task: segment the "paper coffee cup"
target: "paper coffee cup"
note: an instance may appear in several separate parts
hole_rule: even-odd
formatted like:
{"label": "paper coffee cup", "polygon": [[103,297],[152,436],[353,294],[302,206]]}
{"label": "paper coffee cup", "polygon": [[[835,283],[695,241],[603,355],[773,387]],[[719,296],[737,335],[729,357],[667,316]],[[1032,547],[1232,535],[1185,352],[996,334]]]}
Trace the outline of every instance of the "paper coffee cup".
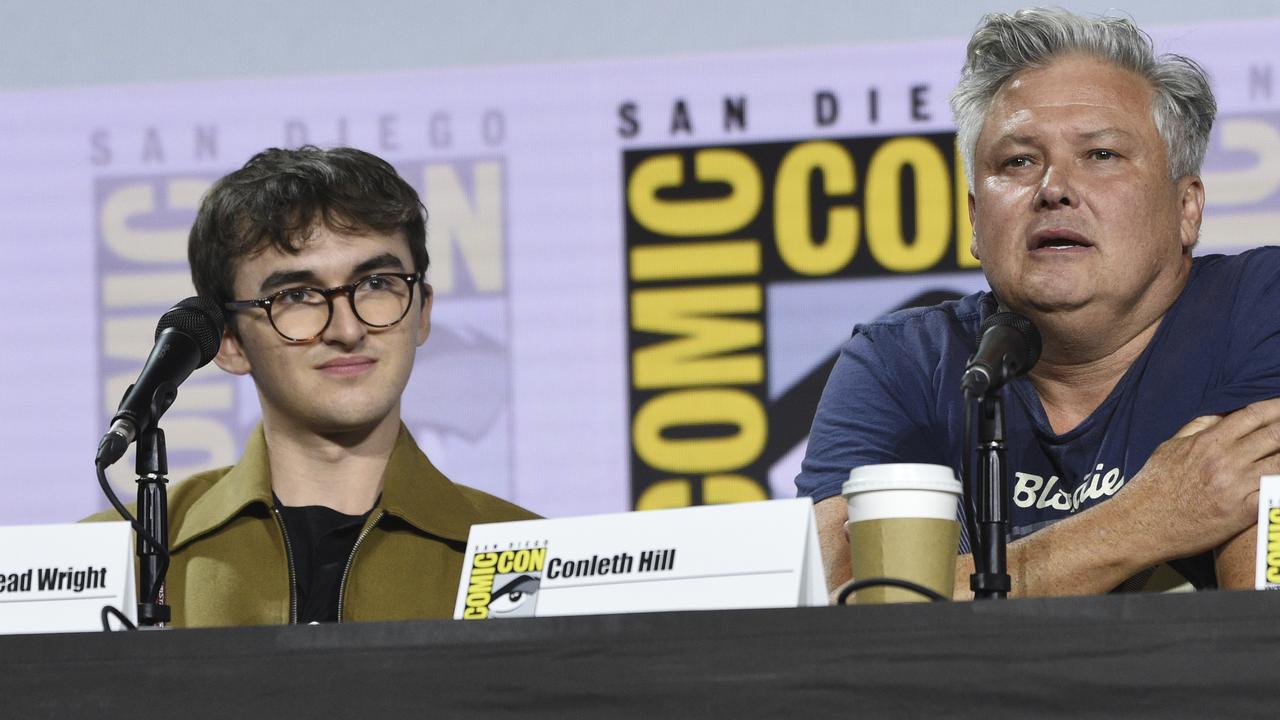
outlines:
{"label": "paper coffee cup", "polygon": [[[956,554],[959,540],[958,505],[963,489],[949,467],[929,464],[896,463],[864,466],[853,469],[842,488],[848,507],[849,520],[846,525],[850,544],[853,579],[858,580],[881,577],[907,580],[929,588],[948,598],[953,595]],[[853,601],[858,604],[897,602],[926,602],[928,598],[909,590],[891,587],[873,587],[856,591]]]}

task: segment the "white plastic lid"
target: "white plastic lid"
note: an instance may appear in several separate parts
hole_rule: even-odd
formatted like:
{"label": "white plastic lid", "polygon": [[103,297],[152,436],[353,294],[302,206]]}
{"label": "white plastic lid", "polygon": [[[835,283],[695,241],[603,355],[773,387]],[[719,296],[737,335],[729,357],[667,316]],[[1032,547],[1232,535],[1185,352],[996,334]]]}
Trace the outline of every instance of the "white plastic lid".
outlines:
{"label": "white plastic lid", "polygon": [[842,484],[842,493],[845,497],[857,493],[887,490],[925,490],[952,493],[956,495],[963,495],[962,483],[954,477],[952,469],[944,465],[913,463],[891,463],[861,466],[851,470],[849,479]]}

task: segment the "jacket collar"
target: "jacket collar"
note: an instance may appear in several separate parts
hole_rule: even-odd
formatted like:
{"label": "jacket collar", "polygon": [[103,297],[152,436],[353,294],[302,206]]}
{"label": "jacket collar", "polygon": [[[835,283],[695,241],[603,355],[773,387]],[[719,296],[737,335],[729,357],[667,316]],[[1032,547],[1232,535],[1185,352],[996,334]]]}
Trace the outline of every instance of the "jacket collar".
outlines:
{"label": "jacket collar", "polygon": [[270,482],[270,471],[265,438],[260,424],[250,436],[240,461],[215,482],[194,502],[175,527],[171,550],[176,551],[189,542],[221,527],[255,503],[270,509],[273,503]]}
{"label": "jacket collar", "polygon": [[[402,423],[399,434],[383,475],[383,491],[374,509],[381,509],[401,519],[423,532],[459,542],[466,542],[472,524],[479,521],[476,509],[453,483],[446,478],[424,455]],[[195,539],[221,527],[256,503],[270,509],[273,504],[266,439],[260,424],[250,436],[240,461],[221,477],[194,503],[175,528],[171,551],[175,551]]]}
{"label": "jacket collar", "polygon": [[378,506],[412,525],[420,531],[460,542],[466,542],[472,525],[481,521],[476,509],[455,484],[446,478],[428,459],[402,423],[399,436],[383,476],[383,491]]}

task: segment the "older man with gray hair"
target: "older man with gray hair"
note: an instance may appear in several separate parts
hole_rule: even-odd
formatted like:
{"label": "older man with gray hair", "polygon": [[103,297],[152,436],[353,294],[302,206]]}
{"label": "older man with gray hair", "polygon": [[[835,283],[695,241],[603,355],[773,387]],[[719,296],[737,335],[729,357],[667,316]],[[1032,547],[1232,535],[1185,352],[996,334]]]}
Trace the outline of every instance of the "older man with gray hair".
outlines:
{"label": "older man with gray hair", "polygon": [[[840,485],[854,466],[892,462],[938,463],[959,471],[971,446],[963,437],[965,406],[959,382],[984,318],[1006,308],[1031,318],[1044,336],[1043,356],[1029,375],[1009,383],[1005,396],[1011,514],[1008,560],[1013,596],[1094,593],[1152,585],[1159,569],[1171,567],[1198,588],[1251,586],[1253,567],[1252,540],[1260,476],[1280,470],[1280,356],[1280,294],[1271,291],[1280,277],[1280,253],[1269,247],[1234,256],[1193,256],[1206,195],[1199,174],[1217,107],[1206,75],[1194,61],[1175,55],[1155,56],[1150,39],[1128,19],[1081,17],[1058,9],[1031,9],[985,17],[970,41],[960,83],[951,98],[969,181],[974,250],[992,290],[930,308],[902,311],[858,327],[842,350],[815,417],[798,489],[815,500],[829,585],[834,588],[851,577]],[[968,597],[973,568],[966,535],[961,542],[955,596]]]}

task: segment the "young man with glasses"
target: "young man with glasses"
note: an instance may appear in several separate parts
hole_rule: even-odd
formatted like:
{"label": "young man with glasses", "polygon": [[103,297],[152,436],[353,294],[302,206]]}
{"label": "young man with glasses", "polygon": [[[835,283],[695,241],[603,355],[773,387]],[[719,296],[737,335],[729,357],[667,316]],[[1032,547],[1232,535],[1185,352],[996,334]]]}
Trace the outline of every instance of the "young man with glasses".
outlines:
{"label": "young man with glasses", "polygon": [[296,150],[267,149],[215,184],[204,199],[189,237],[189,257],[197,292],[227,309],[227,329],[215,362],[226,372],[253,377],[263,417],[236,466],[198,474],[175,486],[169,498],[171,558],[166,587],[175,625],[198,626],[451,617],[470,525],[535,517],[504,500],[450,482],[425,458],[400,420],[400,407],[417,349],[429,337],[432,296],[426,273],[425,211],[413,189],[383,160],[357,149],[304,147]]}

